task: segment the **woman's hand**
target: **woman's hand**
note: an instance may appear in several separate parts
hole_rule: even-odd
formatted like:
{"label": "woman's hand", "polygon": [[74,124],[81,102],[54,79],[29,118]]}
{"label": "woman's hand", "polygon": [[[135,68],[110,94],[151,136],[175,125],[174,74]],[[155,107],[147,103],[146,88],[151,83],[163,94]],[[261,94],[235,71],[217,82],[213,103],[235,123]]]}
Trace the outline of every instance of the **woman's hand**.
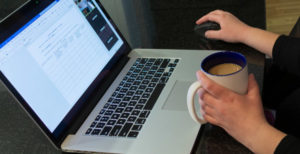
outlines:
{"label": "woman's hand", "polygon": [[196,24],[200,24],[207,21],[213,21],[220,24],[221,29],[219,30],[210,30],[205,33],[205,37],[212,39],[217,39],[232,43],[242,43],[252,47],[263,53],[269,55],[267,56],[272,57],[273,45],[274,47],[275,42],[279,36],[280,35],[260,29],[249,26],[241,21],[233,15],[231,13],[220,10],[215,10],[202,17],[196,21]]}
{"label": "woman's hand", "polygon": [[242,95],[236,93],[226,88],[221,86],[210,79],[201,71],[197,71],[197,77],[200,81],[203,88],[198,89],[199,98],[199,102],[201,106],[201,111],[204,118],[208,122],[221,127],[233,137],[246,146],[251,150],[256,153],[273,153],[278,144],[285,135],[285,134],[277,130],[269,125],[264,115],[263,108],[260,96],[259,89],[258,85],[255,79],[253,74],[249,75],[248,86],[248,90],[246,94]]}
{"label": "woman's hand", "polygon": [[[199,89],[199,102],[202,108],[203,116],[208,122],[219,126],[223,128],[231,135],[236,138],[240,138],[246,132],[253,131],[257,130],[252,126],[258,126],[267,123],[264,114],[259,92],[259,88],[252,73],[249,77],[248,86],[248,90],[247,94],[243,95],[238,94],[224,87],[223,87],[206,77],[202,71],[197,72],[197,76],[204,88]],[[254,128],[255,130],[250,130]]]}
{"label": "woman's hand", "polygon": [[205,35],[207,38],[223,40],[227,42],[235,43],[240,42],[244,41],[243,40],[244,35],[249,27],[249,26],[245,24],[237,18],[231,14],[231,13],[220,10],[215,10],[202,17],[196,21],[196,24],[200,24],[207,21],[213,21],[220,24],[221,29],[219,30],[211,30],[206,32]]}

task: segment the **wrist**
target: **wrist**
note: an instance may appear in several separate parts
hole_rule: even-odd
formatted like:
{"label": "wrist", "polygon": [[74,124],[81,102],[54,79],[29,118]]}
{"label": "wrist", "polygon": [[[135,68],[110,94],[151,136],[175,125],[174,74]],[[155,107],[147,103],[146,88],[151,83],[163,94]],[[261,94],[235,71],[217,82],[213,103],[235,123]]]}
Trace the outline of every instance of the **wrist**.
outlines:
{"label": "wrist", "polygon": [[255,32],[255,28],[247,25],[244,25],[241,30],[240,36],[239,41],[240,39],[240,43],[242,43],[248,45],[249,40],[250,42],[249,38],[250,40],[252,36],[251,37],[251,32],[252,34],[254,30]]}
{"label": "wrist", "polygon": [[280,142],[286,135],[286,134],[278,130],[269,124],[270,123],[265,122],[258,126],[256,130],[251,132],[249,132],[248,137],[244,139],[245,146],[255,153],[273,153]]}

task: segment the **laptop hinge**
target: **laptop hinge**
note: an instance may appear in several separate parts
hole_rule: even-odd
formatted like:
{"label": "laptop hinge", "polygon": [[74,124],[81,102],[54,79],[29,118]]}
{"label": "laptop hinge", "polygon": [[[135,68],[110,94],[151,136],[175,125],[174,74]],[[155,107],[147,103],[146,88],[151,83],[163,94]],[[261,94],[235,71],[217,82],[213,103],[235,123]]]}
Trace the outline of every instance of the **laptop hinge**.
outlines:
{"label": "laptop hinge", "polygon": [[75,134],[78,130],[87,117],[97,104],[106,91],[107,90],[118,75],[129,60],[129,57],[125,56],[122,58],[120,58],[120,60],[116,62],[116,66],[115,66],[110,70],[110,74],[104,79],[102,80],[106,82],[102,82],[95,88],[95,92],[93,92],[85,104],[87,104],[84,108],[83,106],[81,113],[78,115],[81,115],[77,117],[75,122],[73,122],[67,134]]}

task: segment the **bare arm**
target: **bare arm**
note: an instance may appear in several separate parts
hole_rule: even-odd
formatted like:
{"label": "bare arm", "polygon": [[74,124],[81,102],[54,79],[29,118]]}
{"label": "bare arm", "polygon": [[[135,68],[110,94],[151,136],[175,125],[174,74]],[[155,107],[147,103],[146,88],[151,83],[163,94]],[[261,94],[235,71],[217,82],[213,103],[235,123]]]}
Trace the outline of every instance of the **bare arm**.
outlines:
{"label": "bare arm", "polygon": [[206,37],[209,38],[219,39],[227,42],[238,43],[243,43],[254,48],[271,57],[272,57],[272,52],[275,42],[279,36],[279,35],[274,33],[255,28],[247,25],[231,14],[231,13],[219,10],[216,10],[211,12],[197,20],[195,24],[200,24],[206,21],[213,21],[219,23],[221,27],[221,30],[215,31],[211,30],[206,32]]}

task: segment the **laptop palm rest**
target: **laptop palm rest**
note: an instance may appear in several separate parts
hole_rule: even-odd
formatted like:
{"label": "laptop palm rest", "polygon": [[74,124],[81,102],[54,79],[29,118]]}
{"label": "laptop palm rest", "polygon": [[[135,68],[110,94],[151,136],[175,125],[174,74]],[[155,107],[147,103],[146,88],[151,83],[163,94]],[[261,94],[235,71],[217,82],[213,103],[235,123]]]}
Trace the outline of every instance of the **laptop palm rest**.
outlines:
{"label": "laptop palm rest", "polygon": [[194,82],[192,81],[184,81],[176,80],[175,84],[174,84],[172,89],[165,103],[162,108],[162,109],[167,110],[183,111],[187,111],[186,98],[187,93],[189,86]]}

